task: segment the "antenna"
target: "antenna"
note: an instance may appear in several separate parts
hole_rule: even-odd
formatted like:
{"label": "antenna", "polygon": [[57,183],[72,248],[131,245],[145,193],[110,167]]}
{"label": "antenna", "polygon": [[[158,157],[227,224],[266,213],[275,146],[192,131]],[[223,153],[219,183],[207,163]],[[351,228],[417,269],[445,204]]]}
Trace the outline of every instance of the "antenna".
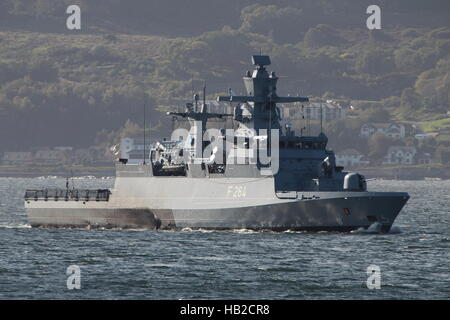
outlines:
{"label": "antenna", "polygon": [[171,118],[172,122],[172,133],[175,129],[175,122],[177,118],[175,117],[177,116],[172,116],[172,120]]}
{"label": "antenna", "polygon": [[144,101],[144,134],[144,139],[143,156],[143,163],[145,166],[146,162],[146,105]]}
{"label": "antenna", "polygon": [[74,177],[73,170],[71,167],[71,176],[72,188],[73,192],[75,190],[74,181]]}
{"label": "antenna", "polygon": [[194,103],[194,86],[193,79],[193,75],[191,75],[191,91],[192,103]]}
{"label": "antenna", "polygon": [[301,129],[301,136],[303,136],[303,130],[307,131],[306,130],[306,125],[305,112],[303,103],[301,108],[302,112],[303,126]]}
{"label": "antenna", "polygon": [[324,132],[323,131],[323,114],[322,101],[321,99],[320,106],[320,133]]}
{"label": "antenna", "polygon": [[310,119],[311,113],[311,109],[309,105],[306,106],[307,123],[307,135],[310,136],[311,134]]}
{"label": "antenna", "polygon": [[268,140],[267,148],[268,148],[267,152],[268,156],[272,157],[271,151],[271,147],[272,141],[271,141],[272,119],[272,99],[270,95],[270,101],[268,110],[269,112],[269,128],[267,142]]}
{"label": "antenna", "polygon": [[70,191],[69,182],[69,177],[66,177],[66,197],[68,197],[70,193],[72,195],[75,189],[73,177],[73,171],[72,169],[70,170],[71,174],[72,190],[73,191]]}
{"label": "antenna", "polygon": [[198,104],[199,96],[196,92],[196,94],[194,94],[194,97],[193,95],[195,102],[195,107],[194,111],[197,112],[198,110]]}
{"label": "antenna", "polygon": [[206,82],[204,83],[203,92],[203,104],[206,105]]}

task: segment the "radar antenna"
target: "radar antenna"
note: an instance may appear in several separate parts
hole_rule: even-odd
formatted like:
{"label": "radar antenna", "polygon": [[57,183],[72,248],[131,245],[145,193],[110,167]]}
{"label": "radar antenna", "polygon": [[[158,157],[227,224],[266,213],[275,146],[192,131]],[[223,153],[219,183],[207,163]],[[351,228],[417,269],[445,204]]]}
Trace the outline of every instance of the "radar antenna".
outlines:
{"label": "radar antenna", "polygon": [[144,132],[143,131],[144,138],[143,155],[143,163],[145,166],[146,162],[146,105],[144,101]]}

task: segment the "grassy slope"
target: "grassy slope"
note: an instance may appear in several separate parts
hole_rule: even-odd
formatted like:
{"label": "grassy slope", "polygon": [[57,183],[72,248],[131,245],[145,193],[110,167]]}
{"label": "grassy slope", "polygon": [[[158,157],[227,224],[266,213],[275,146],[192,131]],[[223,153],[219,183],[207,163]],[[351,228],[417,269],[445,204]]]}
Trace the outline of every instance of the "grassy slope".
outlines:
{"label": "grassy slope", "polygon": [[[87,34],[61,34],[26,32],[0,32],[0,61],[25,61],[38,57],[49,57],[58,64],[60,81],[78,81],[89,82],[94,81],[105,82],[113,86],[119,86],[128,81],[127,75],[132,75],[132,81],[138,81],[146,87],[151,88],[153,94],[157,93],[160,89],[171,90],[171,87],[167,88],[164,80],[160,81],[158,73],[154,71],[149,72],[145,71],[137,73],[130,68],[130,63],[145,61],[149,59],[158,64],[166,58],[160,54],[160,47],[173,39],[156,36],[115,34],[116,40],[111,41],[101,35]],[[70,53],[65,57],[64,50],[78,49],[89,50],[99,45],[103,46],[110,53],[120,58],[119,62],[88,62],[77,65],[72,63]],[[446,129],[450,126],[449,119],[435,119],[439,115],[429,114],[425,117],[421,117],[422,120],[426,119],[429,121],[411,121],[411,123],[420,125],[425,132]],[[340,32],[349,41],[346,46],[338,48],[340,52],[351,52],[353,56],[365,35],[355,31],[344,30]],[[405,120],[395,113],[395,107],[390,110],[397,120]],[[400,37],[400,32],[390,32],[393,38]],[[428,31],[424,29],[419,32],[421,36]],[[387,46],[395,46],[395,42],[388,42]],[[58,55],[54,54],[55,50],[63,53]],[[178,84],[174,81],[170,86]],[[174,86],[173,90],[178,90]]]}
{"label": "grassy slope", "polygon": [[450,130],[450,118],[445,118],[447,119],[442,119],[433,121],[425,122],[419,122],[419,124],[424,132],[430,132],[442,130]]}

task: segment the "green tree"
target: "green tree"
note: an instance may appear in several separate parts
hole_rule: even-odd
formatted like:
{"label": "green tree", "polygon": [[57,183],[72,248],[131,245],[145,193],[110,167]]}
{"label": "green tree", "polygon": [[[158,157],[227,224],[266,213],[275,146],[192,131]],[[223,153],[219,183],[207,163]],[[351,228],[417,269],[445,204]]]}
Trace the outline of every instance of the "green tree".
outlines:
{"label": "green tree", "polygon": [[290,7],[280,8],[274,5],[263,6],[257,5],[253,5],[243,9],[241,15],[242,24],[240,29],[245,32],[252,32],[262,34],[271,37],[275,42],[282,43],[288,42],[290,43],[294,43],[298,41],[303,37],[305,30],[304,18],[301,9]]}
{"label": "green tree", "polygon": [[401,71],[406,72],[420,72],[433,67],[437,61],[439,56],[439,50],[433,46],[435,44],[425,41],[420,43],[418,47],[414,49],[414,44],[410,45],[413,47],[407,46],[403,46],[398,49],[394,51],[395,63],[396,67]]}
{"label": "green tree", "polygon": [[390,115],[389,111],[383,108],[379,107],[377,108],[371,108],[366,111],[365,112],[364,116],[365,120],[365,122],[386,122],[390,120]]}
{"label": "green tree", "polygon": [[389,147],[394,145],[396,143],[394,139],[388,137],[381,133],[376,133],[369,137],[368,141],[369,155],[368,153],[369,158],[375,162],[376,163],[380,163],[387,152]]}
{"label": "green tree", "polygon": [[418,148],[421,154],[422,153],[428,153],[432,154],[436,151],[437,143],[435,139],[436,138],[426,138],[418,143]]}
{"label": "green tree", "polygon": [[387,50],[369,48],[364,51],[357,56],[356,63],[355,67],[358,72],[362,73],[366,73],[375,75],[382,74],[388,72],[392,70],[394,66],[392,58]]}
{"label": "green tree", "polygon": [[337,46],[343,43],[345,41],[338,34],[335,28],[324,24],[320,24],[315,27],[309,29],[305,35],[304,40],[307,45],[312,48],[316,48],[324,46]]}
{"label": "green tree", "polygon": [[439,162],[445,165],[446,165],[450,164],[450,148],[441,146],[436,149],[435,155]]}
{"label": "green tree", "polygon": [[428,110],[433,111],[445,112],[448,110],[450,86],[450,72],[448,71],[450,67],[450,57],[446,60],[440,60],[436,68],[422,73],[417,77],[414,87],[417,94],[423,102],[423,106]]}
{"label": "green tree", "polygon": [[58,68],[54,66],[54,64],[47,60],[37,60],[32,63],[29,67],[29,71],[31,79],[35,81],[39,81],[50,82],[56,81],[58,78],[58,72],[59,72]]}
{"label": "green tree", "polygon": [[401,108],[406,112],[407,112],[419,109],[421,107],[421,103],[420,98],[417,94],[413,88],[407,88],[403,90],[401,97]]}

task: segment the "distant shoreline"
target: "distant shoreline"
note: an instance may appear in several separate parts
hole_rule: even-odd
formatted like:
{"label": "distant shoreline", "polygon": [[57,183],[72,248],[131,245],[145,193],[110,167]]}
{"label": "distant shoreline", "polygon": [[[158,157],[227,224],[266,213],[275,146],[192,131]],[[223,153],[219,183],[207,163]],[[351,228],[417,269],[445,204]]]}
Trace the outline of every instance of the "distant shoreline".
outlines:
{"label": "distant shoreline", "polygon": [[346,169],[346,171],[351,171],[358,172],[364,175],[367,179],[374,178],[393,180],[436,180],[440,179],[442,180],[446,180],[450,179],[450,167],[422,166],[416,166],[412,167],[393,167],[385,168],[381,167],[375,168]]}
{"label": "distant shoreline", "polygon": [[97,166],[99,167],[87,166],[55,166],[37,167],[15,166],[0,166],[0,177],[23,178],[31,178],[52,176],[61,177],[80,177],[84,176],[105,177],[115,177],[115,169],[114,164],[110,166]]}
{"label": "distant shoreline", "polygon": [[[50,177],[56,176],[57,177],[80,177],[91,176],[99,178],[104,177],[115,177],[115,165],[105,166],[53,166],[39,167],[35,166],[31,167],[25,166],[5,166],[0,165],[0,177],[23,178]],[[373,178],[392,180],[436,180],[440,179],[445,180],[450,179],[450,167],[424,166],[415,166],[411,167],[393,167],[385,168],[381,167],[367,168],[345,168],[345,171],[352,172],[357,172],[362,174],[369,179],[375,179]]]}

